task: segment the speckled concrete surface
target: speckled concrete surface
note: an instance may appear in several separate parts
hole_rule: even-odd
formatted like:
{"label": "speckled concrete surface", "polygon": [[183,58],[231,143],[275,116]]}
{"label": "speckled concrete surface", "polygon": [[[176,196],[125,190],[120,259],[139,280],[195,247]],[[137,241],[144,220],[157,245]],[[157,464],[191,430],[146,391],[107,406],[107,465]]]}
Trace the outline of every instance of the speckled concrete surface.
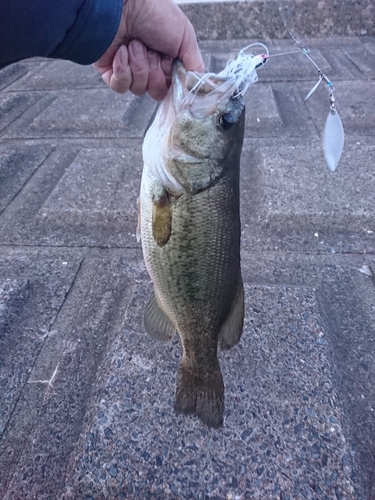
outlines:
{"label": "speckled concrete surface", "polygon": [[[220,357],[226,388],[226,406],[224,428],[218,431],[208,429],[194,418],[175,416],[172,409],[175,375],[181,352],[177,337],[169,344],[157,343],[145,335],[142,328],[142,315],[151,286],[139,251],[108,250],[86,253],[78,283],[74,286],[43,345],[43,356],[37,357],[16,407],[23,420],[12,417],[4,433],[8,454],[3,455],[8,487],[4,498],[260,498],[360,498],[362,473],[358,465],[358,452],[371,453],[372,444],[355,452],[347,433],[347,413],[338,381],[344,377],[346,367],[332,363],[335,329],[329,322],[325,300],[335,286],[337,315],[342,313],[341,278],[352,272],[344,286],[351,284],[357,293],[370,284],[370,278],[359,271],[364,258],[305,257],[287,256],[281,263],[276,255],[254,255],[243,252],[243,261],[247,310],[243,338],[239,346]],[[351,391],[351,397],[364,399],[368,406],[374,401],[371,381],[374,372],[369,353],[367,377],[357,373],[355,378],[361,385],[361,395]],[[368,432],[374,432],[373,408],[367,407]],[[357,311],[352,294],[344,306]],[[364,343],[358,337],[355,352]],[[374,347],[374,340],[367,339],[366,345]],[[65,255],[71,267],[73,255]],[[349,365],[355,367],[357,360],[353,358]],[[366,260],[373,267],[375,259]],[[369,311],[364,307],[364,318]],[[113,314],[119,308],[122,314]]]}
{"label": "speckled concrete surface", "polygon": [[[242,342],[231,351],[219,354],[226,387],[224,428],[208,430],[196,418],[176,416],[173,411],[176,372],[181,353],[178,338],[161,345],[145,335],[141,319],[151,286],[135,236],[137,191],[140,182],[142,137],[156,106],[150,99],[118,96],[106,89],[91,68],[82,68],[62,61],[24,61],[0,71],[0,314],[0,497],[5,500],[40,499],[274,499],[345,499],[372,500],[375,496],[375,330],[375,271],[374,157],[375,117],[373,109],[375,62],[375,42],[371,36],[327,37],[331,33],[325,24],[313,38],[304,38],[314,58],[335,82],[338,108],[346,130],[346,145],[339,168],[333,175],[325,165],[321,145],[322,128],[327,112],[327,92],[323,87],[306,103],[302,100],[316,79],[315,68],[300,55],[272,59],[259,74],[260,80],[246,95],[247,117],[241,176],[242,265],[246,294],[246,318]],[[219,26],[201,45],[208,68],[217,70],[249,41],[245,30],[239,40],[216,40],[225,26]],[[274,54],[294,48],[291,40],[277,38],[264,40]],[[275,36],[281,26],[276,18],[268,37]],[[246,8],[260,8],[260,2],[249,2]],[[334,33],[349,34],[339,25]]]}
{"label": "speckled concrete surface", "polygon": [[[181,349],[177,340],[167,347],[150,342],[141,331],[128,330],[111,346],[101,377],[104,385],[95,392],[95,405],[80,443],[82,450],[75,462],[72,482],[66,487],[83,495],[89,493],[95,498],[117,497],[124,490],[127,498],[157,497],[214,498],[238,497],[245,498],[267,498],[284,493],[284,497],[295,498],[304,492],[308,499],[324,491],[331,499],[337,493],[347,498],[354,498],[351,479],[353,458],[341,428],[341,418],[335,403],[337,396],[332,386],[327,355],[327,342],[316,314],[317,304],[312,291],[299,288],[246,286],[247,311],[243,341],[232,353],[220,356],[226,387],[226,411],[224,429],[220,431],[209,430],[193,418],[175,417],[166,404],[172,406],[175,373]],[[138,311],[133,311],[135,324],[139,324],[143,308],[141,304]],[[153,387],[158,388],[158,394],[153,394]],[[278,323],[281,315],[284,324]]]}

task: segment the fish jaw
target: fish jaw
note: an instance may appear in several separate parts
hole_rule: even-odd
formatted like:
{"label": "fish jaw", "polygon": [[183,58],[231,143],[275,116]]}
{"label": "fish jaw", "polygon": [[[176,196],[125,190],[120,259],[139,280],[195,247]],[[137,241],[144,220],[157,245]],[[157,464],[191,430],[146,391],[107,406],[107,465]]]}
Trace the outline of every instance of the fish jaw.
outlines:
{"label": "fish jaw", "polygon": [[173,104],[176,111],[178,110],[189,109],[194,117],[201,118],[213,114],[225,106],[228,99],[234,93],[235,89],[232,81],[217,75],[187,71],[179,60],[175,60],[172,73]]}

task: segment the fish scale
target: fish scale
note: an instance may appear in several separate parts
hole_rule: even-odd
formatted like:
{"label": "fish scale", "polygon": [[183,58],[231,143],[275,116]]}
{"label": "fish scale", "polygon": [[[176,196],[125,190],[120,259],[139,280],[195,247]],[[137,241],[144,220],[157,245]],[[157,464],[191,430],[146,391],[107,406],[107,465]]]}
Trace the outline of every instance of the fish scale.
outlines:
{"label": "fish scale", "polygon": [[172,232],[168,245],[159,248],[152,236],[151,223],[152,197],[144,193],[148,203],[141,206],[145,212],[142,224],[142,243],[147,262],[151,264],[151,276],[156,289],[161,292],[160,297],[163,305],[173,316],[173,320],[178,324],[178,314],[183,306],[183,302],[188,299],[205,301],[207,303],[215,302],[214,306],[217,310],[217,300],[225,302],[227,292],[222,285],[226,284],[232,287],[238,283],[240,273],[239,258],[234,257],[239,254],[239,229],[238,204],[230,185],[237,179],[224,179],[213,187],[194,196],[183,195],[171,208],[172,216]]}

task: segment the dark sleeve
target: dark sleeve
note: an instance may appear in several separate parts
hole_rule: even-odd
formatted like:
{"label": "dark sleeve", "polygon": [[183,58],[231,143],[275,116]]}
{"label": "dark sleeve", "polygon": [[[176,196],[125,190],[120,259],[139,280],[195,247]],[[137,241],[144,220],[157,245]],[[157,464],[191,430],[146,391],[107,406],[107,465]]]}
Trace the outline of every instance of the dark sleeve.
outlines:
{"label": "dark sleeve", "polygon": [[37,56],[65,59],[81,64],[90,64],[99,59],[110,45],[116,34],[120,21],[123,4],[123,0],[0,0],[0,68],[22,59]]}

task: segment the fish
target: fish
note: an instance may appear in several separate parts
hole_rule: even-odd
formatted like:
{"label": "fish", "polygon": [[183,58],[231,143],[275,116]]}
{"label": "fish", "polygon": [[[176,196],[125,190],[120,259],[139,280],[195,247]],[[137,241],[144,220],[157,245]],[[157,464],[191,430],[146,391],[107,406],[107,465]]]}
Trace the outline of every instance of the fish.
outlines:
{"label": "fish", "polygon": [[224,383],[218,359],[218,347],[226,351],[238,343],[242,334],[244,317],[244,295],[240,259],[240,211],[239,188],[240,160],[244,134],[245,109],[242,95],[233,91],[233,85],[226,78],[210,74],[197,85],[197,74],[186,70],[178,59],[173,66],[171,87],[145,136],[142,149],[144,162],[138,206],[139,214],[137,236],[141,240],[144,260],[155,289],[146,307],[144,317],[144,329],[153,338],[167,342],[178,332],[183,351],[176,379],[175,411],[179,414],[194,414],[208,427],[217,428],[223,424],[224,404]]}

